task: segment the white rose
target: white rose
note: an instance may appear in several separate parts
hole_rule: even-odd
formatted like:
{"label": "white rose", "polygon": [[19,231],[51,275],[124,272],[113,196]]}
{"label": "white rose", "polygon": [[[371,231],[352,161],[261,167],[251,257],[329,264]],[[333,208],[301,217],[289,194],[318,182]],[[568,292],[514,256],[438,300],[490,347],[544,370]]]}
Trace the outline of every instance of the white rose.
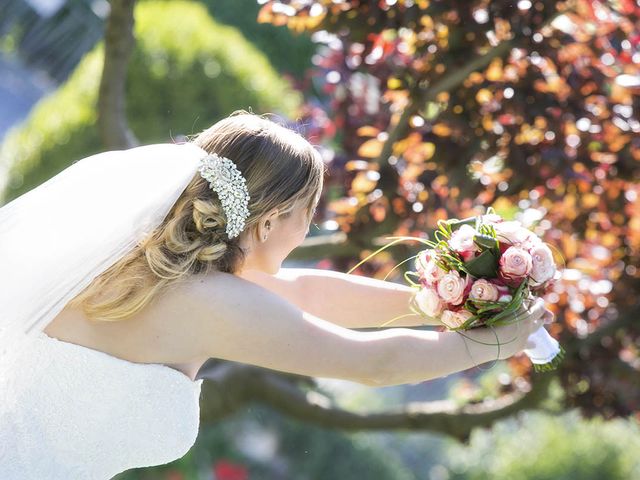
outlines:
{"label": "white rose", "polygon": [[440,319],[443,324],[449,328],[456,328],[461,326],[466,321],[474,315],[470,312],[464,309],[457,312],[449,310],[445,310],[442,315]]}
{"label": "white rose", "polygon": [[533,286],[537,286],[553,278],[556,271],[556,266],[551,251],[547,245],[542,243],[530,250],[530,252],[532,259],[532,269],[530,275],[531,279],[531,283]]}
{"label": "white rose", "polygon": [[528,249],[536,245],[540,242],[539,237],[525,227],[518,221],[508,221],[494,224],[498,240],[502,243],[506,243]]}
{"label": "white rose", "polygon": [[476,232],[475,228],[465,224],[452,233],[452,235],[448,242],[450,248],[460,253],[480,250],[474,242],[473,239],[477,232]]}
{"label": "white rose", "polygon": [[414,264],[415,270],[419,275],[423,276],[426,268],[431,258],[433,258],[435,254],[435,249],[426,249],[419,252],[416,257]]}
{"label": "white rose", "polygon": [[504,222],[501,216],[497,214],[486,214],[481,216],[481,220],[483,224],[492,224]]}
{"label": "white rose", "polygon": [[438,317],[442,312],[444,308],[444,304],[438,294],[437,291],[431,288],[423,288],[415,294],[415,299],[421,311],[426,315],[432,317]]}
{"label": "white rose", "polygon": [[428,262],[423,274],[423,275],[429,285],[435,286],[446,274],[447,272],[439,267],[436,262],[434,257]]}
{"label": "white rose", "polygon": [[499,296],[499,292],[497,287],[486,279],[477,279],[473,284],[469,293],[469,298],[474,299],[485,301],[496,301]]}
{"label": "white rose", "polygon": [[469,279],[469,277],[462,278],[457,270],[451,270],[442,277],[438,283],[437,288],[438,293],[443,300],[444,301],[453,305],[459,305],[464,299],[464,295]]}

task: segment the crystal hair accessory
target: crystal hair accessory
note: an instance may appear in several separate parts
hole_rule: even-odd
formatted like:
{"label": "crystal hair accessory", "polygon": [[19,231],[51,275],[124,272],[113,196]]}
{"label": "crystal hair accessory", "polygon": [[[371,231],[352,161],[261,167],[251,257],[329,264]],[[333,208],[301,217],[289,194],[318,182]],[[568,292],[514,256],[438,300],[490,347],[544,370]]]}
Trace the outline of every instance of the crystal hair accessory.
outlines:
{"label": "crystal hair accessory", "polygon": [[213,153],[202,158],[198,169],[202,177],[208,181],[211,189],[218,193],[227,221],[226,232],[230,240],[239,235],[244,228],[246,218],[249,216],[248,203],[250,198],[246,185],[246,181],[232,160]]}

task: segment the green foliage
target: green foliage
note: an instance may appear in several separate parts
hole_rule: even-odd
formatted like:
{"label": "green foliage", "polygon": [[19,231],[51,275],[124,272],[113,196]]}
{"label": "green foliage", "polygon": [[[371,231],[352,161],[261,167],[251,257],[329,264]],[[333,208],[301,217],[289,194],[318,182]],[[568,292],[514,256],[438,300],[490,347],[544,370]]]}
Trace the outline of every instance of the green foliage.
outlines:
{"label": "green foliage", "polygon": [[257,22],[258,13],[261,7],[257,0],[204,0],[203,2],[207,7],[216,21],[235,27],[250,41],[266,55],[270,61],[279,71],[292,74],[297,77],[301,78],[306,70],[312,66],[311,59],[316,47],[306,32],[295,34],[286,26],[277,27],[271,24]]}
{"label": "green foliage", "polygon": [[[214,424],[202,425],[196,443],[184,457],[168,464],[153,467],[132,469],[118,475],[116,480],[132,480],[176,478],[168,476],[171,471],[179,471],[186,480],[194,480],[205,477],[202,472],[208,473],[218,461],[228,461],[245,467],[250,479],[275,480],[286,478],[301,480],[347,479],[388,480],[414,480],[418,479],[404,463],[396,449],[380,447],[372,438],[377,434],[351,434],[303,424],[261,405],[249,406],[244,413],[222,419]],[[256,451],[262,451],[262,457],[256,455]]]}
{"label": "green foliage", "polygon": [[[142,143],[169,141],[177,136],[197,133],[237,109],[244,108],[259,112],[273,112],[286,116],[294,116],[301,101],[300,95],[281,79],[263,54],[254,47],[234,28],[217,24],[202,5],[185,1],[141,2],[135,10],[137,46],[131,60],[127,80],[127,114],[131,128]],[[9,166],[8,183],[1,199],[5,203],[38,185],[78,159],[103,149],[96,127],[96,107],[103,55],[103,44],[99,45],[85,56],[69,79],[55,92],[38,103],[23,124],[9,132],[0,149],[0,163]]]}
{"label": "green foliage", "polygon": [[636,454],[640,449],[640,423],[632,417],[607,421],[598,416],[588,420],[582,419],[576,409],[559,416],[546,415],[538,412],[527,412],[519,418],[498,422],[492,430],[482,429],[473,430],[469,447],[456,445],[447,449],[451,472],[450,480],[483,480],[489,478],[493,480],[626,480],[640,477],[640,460]]}

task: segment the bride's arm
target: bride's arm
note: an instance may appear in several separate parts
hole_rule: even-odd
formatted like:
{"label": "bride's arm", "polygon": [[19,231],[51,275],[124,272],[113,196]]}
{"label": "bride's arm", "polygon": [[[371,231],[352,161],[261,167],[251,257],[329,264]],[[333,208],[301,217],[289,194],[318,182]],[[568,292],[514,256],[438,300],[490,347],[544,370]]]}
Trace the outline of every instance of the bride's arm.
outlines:
{"label": "bride's arm", "polygon": [[[372,386],[386,386],[419,382],[448,375],[498,358],[504,359],[522,350],[530,332],[541,324],[539,320],[544,312],[542,301],[532,309],[527,320],[519,323],[487,329],[481,328],[466,332],[467,340],[457,332],[438,332],[400,328],[369,332],[361,332],[341,327],[302,310],[281,297],[253,283],[233,275],[225,274],[210,276],[193,285],[188,296],[191,323],[196,329],[196,344],[192,346],[206,357],[219,358],[307,376],[344,379]],[[498,338],[502,346],[499,354],[495,343]]]}
{"label": "bride's arm", "polygon": [[[240,277],[257,284],[283,297],[303,310],[345,328],[396,327],[410,327],[439,324],[414,314],[409,308],[409,302],[415,290],[408,286],[376,279],[333,271],[308,268],[281,268],[275,276],[256,270],[248,270],[240,274]],[[407,315],[385,324],[391,320],[402,315]]]}

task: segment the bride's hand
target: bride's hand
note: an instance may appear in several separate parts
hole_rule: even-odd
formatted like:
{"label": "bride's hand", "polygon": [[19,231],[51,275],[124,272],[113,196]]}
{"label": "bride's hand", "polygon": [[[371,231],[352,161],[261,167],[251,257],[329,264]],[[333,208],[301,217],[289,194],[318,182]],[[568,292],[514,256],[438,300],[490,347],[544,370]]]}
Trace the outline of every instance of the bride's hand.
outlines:
{"label": "bride's hand", "polygon": [[503,360],[512,356],[527,348],[534,347],[527,340],[530,334],[538,330],[547,320],[553,316],[552,312],[546,309],[544,300],[538,299],[528,309],[523,306],[514,316],[518,321],[512,324],[492,327],[493,333],[495,333],[500,343],[500,348],[499,359]]}

